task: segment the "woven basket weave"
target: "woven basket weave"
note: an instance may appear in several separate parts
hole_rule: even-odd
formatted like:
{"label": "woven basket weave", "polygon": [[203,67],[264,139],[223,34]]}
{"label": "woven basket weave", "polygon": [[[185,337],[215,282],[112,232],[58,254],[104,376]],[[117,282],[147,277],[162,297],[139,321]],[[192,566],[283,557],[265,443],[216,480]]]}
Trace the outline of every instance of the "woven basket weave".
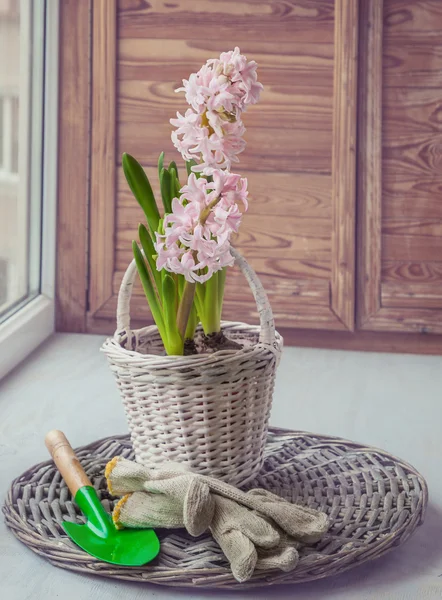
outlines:
{"label": "woven basket weave", "polygon": [[[243,344],[242,350],[227,350],[190,356],[166,356],[157,328],[153,326],[134,331],[130,329],[130,300],[136,273],[135,260],[131,264],[124,275],[119,294],[117,312],[117,331],[113,338],[107,339],[102,348],[108,358],[123,400],[137,462],[150,465],[170,461],[186,463],[195,472],[211,475],[235,485],[244,484],[258,473],[262,464],[273,392],[276,369],[282,348],[282,338],[275,330],[272,312],[265,292],[256,274],[238,252],[233,250],[234,257],[250,286],[256,302],[260,318],[260,328],[241,323],[223,322],[223,332],[230,338]],[[201,349],[202,333],[200,328],[196,335],[196,345]]]}
{"label": "woven basket weave", "polygon": [[[337,574],[376,558],[405,542],[424,519],[428,500],[427,484],[421,474],[409,464],[379,449],[328,436],[270,428],[262,468],[256,479],[247,486],[265,488],[293,502],[321,510],[328,515],[331,525],[326,535],[313,546],[302,546],[299,550],[300,560],[295,570],[287,573],[275,570],[256,571],[250,581],[240,584],[234,580],[226,559],[209,532],[193,539],[185,530],[157,530],[161,543],[161,552],[154,561],[142,567],[125,567],[104,563],[81,550],[66,535],[61,525],[63,520],[83,524],[84,518],[53,462],[49,461],[30,468],[12,483],[3,508],[7,525],[18,539],[54,565],[84,574],[91,574],[141,583],[145,582],[173,586],[233,588],[241,592],[250,587],[305,582]],[[117,501],[109,494],[103,473],[107,462],[117,454],[133,460],[134,453],[128,436],[113,436],[76,450],[78,457],[95,487],[105,509],[110,512]],[[269,598],[279,596],[269,590]]]}

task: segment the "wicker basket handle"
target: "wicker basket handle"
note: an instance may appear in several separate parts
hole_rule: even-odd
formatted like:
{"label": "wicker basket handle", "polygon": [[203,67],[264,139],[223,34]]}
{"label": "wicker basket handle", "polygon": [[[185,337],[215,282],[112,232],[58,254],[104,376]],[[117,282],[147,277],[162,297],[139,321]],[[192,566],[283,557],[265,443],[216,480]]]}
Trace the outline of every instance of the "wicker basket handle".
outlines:
{"label": "wicker basket handle", "polygon": [[[259,339],[260,343],[273,346],[275,341],[275,328],[273,315],[267,295],[257,275],[241,254],[235,249],[231,247],[231,252],[235,259],[235,263],[239,266],[249,285],[253,294],[258,309],[261,329]],[[129,332],[130,328],[130,301],[133,287],[137,271],[135,260],[132,260],[123,277],[118,296],[117,311],[117,333],[124,331]]]}

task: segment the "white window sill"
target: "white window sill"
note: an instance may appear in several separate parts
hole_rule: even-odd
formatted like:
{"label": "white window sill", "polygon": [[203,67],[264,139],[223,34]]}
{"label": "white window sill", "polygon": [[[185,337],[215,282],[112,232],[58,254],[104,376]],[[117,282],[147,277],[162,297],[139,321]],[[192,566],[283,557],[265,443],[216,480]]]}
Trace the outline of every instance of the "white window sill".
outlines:
{"label": "white window sill", "polygon": [[8,373],[13,367],[21,362],[50,335],[54,330],[54,302],[42,294],[30,301],[24,306],[0,325],[0,379]]}

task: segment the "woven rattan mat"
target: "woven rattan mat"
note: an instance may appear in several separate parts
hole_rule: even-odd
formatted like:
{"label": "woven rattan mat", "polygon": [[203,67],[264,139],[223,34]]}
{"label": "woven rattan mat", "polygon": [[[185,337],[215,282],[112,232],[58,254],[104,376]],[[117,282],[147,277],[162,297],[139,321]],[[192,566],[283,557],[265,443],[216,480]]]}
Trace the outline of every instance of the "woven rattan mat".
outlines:
{"label": "woven rattan mat", "polygon": [[[301,547],[298,567],[290,573],[275,571],[257,572],[249,582],[241,585],[234,580],[224,556],[209,534],[194,538],[181,531],[158,531],[161,542],[161,551],[158,558],[142,568],[119,567],[102,562],[86,554],[67,538],[61,526],[63,520],[84,522],[54,464],[50,461],[32,467],[12,483],[3,509],[6,522],[15,536],[34,551],[57,566],[79,572],[132,581],[179,586],[230,588],[243,588],[275,584],[304,582],[340,573],[352,567],[381,556],[394,547],[406,541],[418,525],[423,522],[428,496],[425,480],[413,467],[381,450],[336,438],[272,428],[269,433],[265,461],[259,476],[249,487],[264,487],[292,501],[325,511],[331,518],[332,525],[327,535],[317,545]],[[115,500],[107,491],[103,473],[107,461],[116,455],[134,458],[129,436],[117,436],[101,440],[76,450],[81,462],[96,488],[105,508],[110,511]]]}

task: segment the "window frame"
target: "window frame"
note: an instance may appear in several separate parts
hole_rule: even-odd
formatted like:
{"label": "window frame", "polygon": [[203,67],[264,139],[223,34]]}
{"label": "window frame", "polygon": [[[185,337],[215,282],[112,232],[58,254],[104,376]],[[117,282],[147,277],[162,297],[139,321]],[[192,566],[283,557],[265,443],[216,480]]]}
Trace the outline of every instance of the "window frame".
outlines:
{"label": "window frame", "polygon": [[[41,175],[37,173],[37,178],[42,177],[39,186],[41,193],[41,219],[40,290],[38,295],[21,303],[13,308],[5,320],[0,323],[0,379],[26,358],[32,351],[55,331],[55,289],[56,225],[57,171],[58,104],[58,63],[59,31],[59,0],[45,0],[44,31],[40,32],[44,37],[43,90],[43,115]],[[35,205],[35,198],[30,197],[30,207],[31,215]],[[31,191],[36,187],[31,175]],[[31,127],[40,126],[33,118]],[[30,149],[31,160],[36,149]]]}

